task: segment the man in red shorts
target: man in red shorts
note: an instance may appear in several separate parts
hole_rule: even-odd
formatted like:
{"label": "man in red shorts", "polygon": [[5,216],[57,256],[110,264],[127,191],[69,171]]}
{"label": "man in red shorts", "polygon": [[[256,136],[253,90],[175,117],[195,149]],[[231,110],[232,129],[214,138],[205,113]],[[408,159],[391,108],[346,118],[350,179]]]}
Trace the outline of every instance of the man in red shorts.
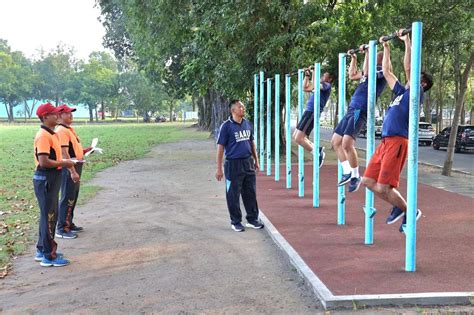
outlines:
{"label": "man in red shorts", "polygon": [[[390,57],[390,50],[389,43],[380,39],[384,47],[384,51],[382,65],[383,73],[388,85],[393,92],[395,96],[385,114],[382,130],[382,141],[376,150],[368,165],[363,178],[362,183],[379,197],[391,204],[393,207],[391,213],[385,223],[392,224],[403,217],[403,222],[399,230],[403,233],[403,225],[406,224],[406,202],[398,190],[400,175],[405,163],[407,155],[408,143],[409,101],[410,96],[409,83],[410,76],[411,50],[411,45],[409,35],[401,36],[403,30],[399,30],[399,37],[405,44],[404,66],[407,83],[403,86],[393,73]],[[430,74],[422,72],[421,77],[421,83],[420,104],[422,100],[423,93],[429,90],[433,84],[433,80]],[[421,217],[421,211],[417,210],[416,220]]]}

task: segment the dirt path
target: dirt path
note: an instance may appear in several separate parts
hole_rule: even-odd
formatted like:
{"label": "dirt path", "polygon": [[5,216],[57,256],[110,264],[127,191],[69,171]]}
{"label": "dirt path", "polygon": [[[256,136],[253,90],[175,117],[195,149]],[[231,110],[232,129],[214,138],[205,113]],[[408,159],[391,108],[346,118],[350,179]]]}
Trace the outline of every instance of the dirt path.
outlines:
{"label": "dirt path", "polygon": [[33,261],[31,253],[16,259],[12,274],[0,282],[0,313],[75,313],[82,314],[151,313],[180,314],[197,313],[300,314],[322,312],[321,307],[264,231],[233,232],[229,227],[223,184],[214,181],[214,144],[209,141],[185,142],[158,146],[144,159],[122,163],[99,174],[92,183],[103,187],[102,191],[85,205],[78,208],[77,223],[86,229],[77,240],[59,240],[60,248],[73,263],[65,268],[43,268]]}

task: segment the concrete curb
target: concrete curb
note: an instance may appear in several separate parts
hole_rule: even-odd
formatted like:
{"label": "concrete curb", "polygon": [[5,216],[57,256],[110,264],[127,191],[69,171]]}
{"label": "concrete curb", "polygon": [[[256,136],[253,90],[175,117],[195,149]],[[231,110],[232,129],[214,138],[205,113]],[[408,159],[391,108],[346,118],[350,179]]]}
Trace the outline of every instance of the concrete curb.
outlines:
{"label": "concrete curb", "polygon": [[265,225],[265,229],[270,236],[277,245],[288,257],[291,263],[307,283],[321,302],[323,306],[326,310],[330,310],[342,308],[362,308],[368,306],[415,306],[468,305],[474,303],[474,292],[435,292],[419,293],[397,294],[363,295],[343,295],[335,296],[309,267],[294,249],[279,232],[260,209],[260,218]]}

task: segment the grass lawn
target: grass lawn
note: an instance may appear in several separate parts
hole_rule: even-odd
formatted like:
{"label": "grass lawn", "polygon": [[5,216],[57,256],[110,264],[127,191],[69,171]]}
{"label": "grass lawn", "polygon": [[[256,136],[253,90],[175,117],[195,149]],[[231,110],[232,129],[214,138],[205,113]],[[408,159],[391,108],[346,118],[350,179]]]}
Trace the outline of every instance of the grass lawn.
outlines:
{"label": "grass lawn", "polygon": [[[35,134],[39,127],[39,125],[0,125],[0,278],[6,275],[11,258],[23,252],[35,238],[39,212],[33,190],[32,177],[34,170],[33,141]],[[104,155],[94,154],[90,156],[83,172],[80,201],[84,202],[98,191],[98,187],[87,185],[87,181],[97,172],[125,160],[135,159],[143,156],[154,146],[160,143],[173,142],[185,139],[189,140],[208,139],[209,133],[205,132],[198,132],[188,124],[185,126],[181,123],[151,124],[137,124],[128,123],[124,124],[82,125],[75,127],[84,147],[88,146],[94,137],[99,137],[99,147],[104,148]]]}

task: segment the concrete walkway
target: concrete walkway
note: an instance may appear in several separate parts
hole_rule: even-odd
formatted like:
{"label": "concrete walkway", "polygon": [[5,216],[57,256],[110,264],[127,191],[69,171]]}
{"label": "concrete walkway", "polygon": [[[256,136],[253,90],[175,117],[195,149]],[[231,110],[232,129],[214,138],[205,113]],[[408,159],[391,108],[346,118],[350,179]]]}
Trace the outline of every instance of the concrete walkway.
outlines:
{"label": "concrete walkway", "polygon": [[59,268],[43,268],[33,261],[34,248],[14,262],[12,273],[0,282],[0,314],[24,314],[28,313],[51,314],[75,313],[80,314],[195,314],[199,313],[218,314],[312,314],[321,310],[320,304],[311,292],[304,287],[303,282],[264,230],[249,230],[244,233],[236,233],[230,229],[225,201],[224,184],[215,182],[214,144],[209,140],[160,145],[145,159],[122,163],[99,174],[91,183],[104,188],[96,197],[78,209],[77,223],[86,229],[76,240],[59,240],[59,248],[72,262],[70,266]]}

